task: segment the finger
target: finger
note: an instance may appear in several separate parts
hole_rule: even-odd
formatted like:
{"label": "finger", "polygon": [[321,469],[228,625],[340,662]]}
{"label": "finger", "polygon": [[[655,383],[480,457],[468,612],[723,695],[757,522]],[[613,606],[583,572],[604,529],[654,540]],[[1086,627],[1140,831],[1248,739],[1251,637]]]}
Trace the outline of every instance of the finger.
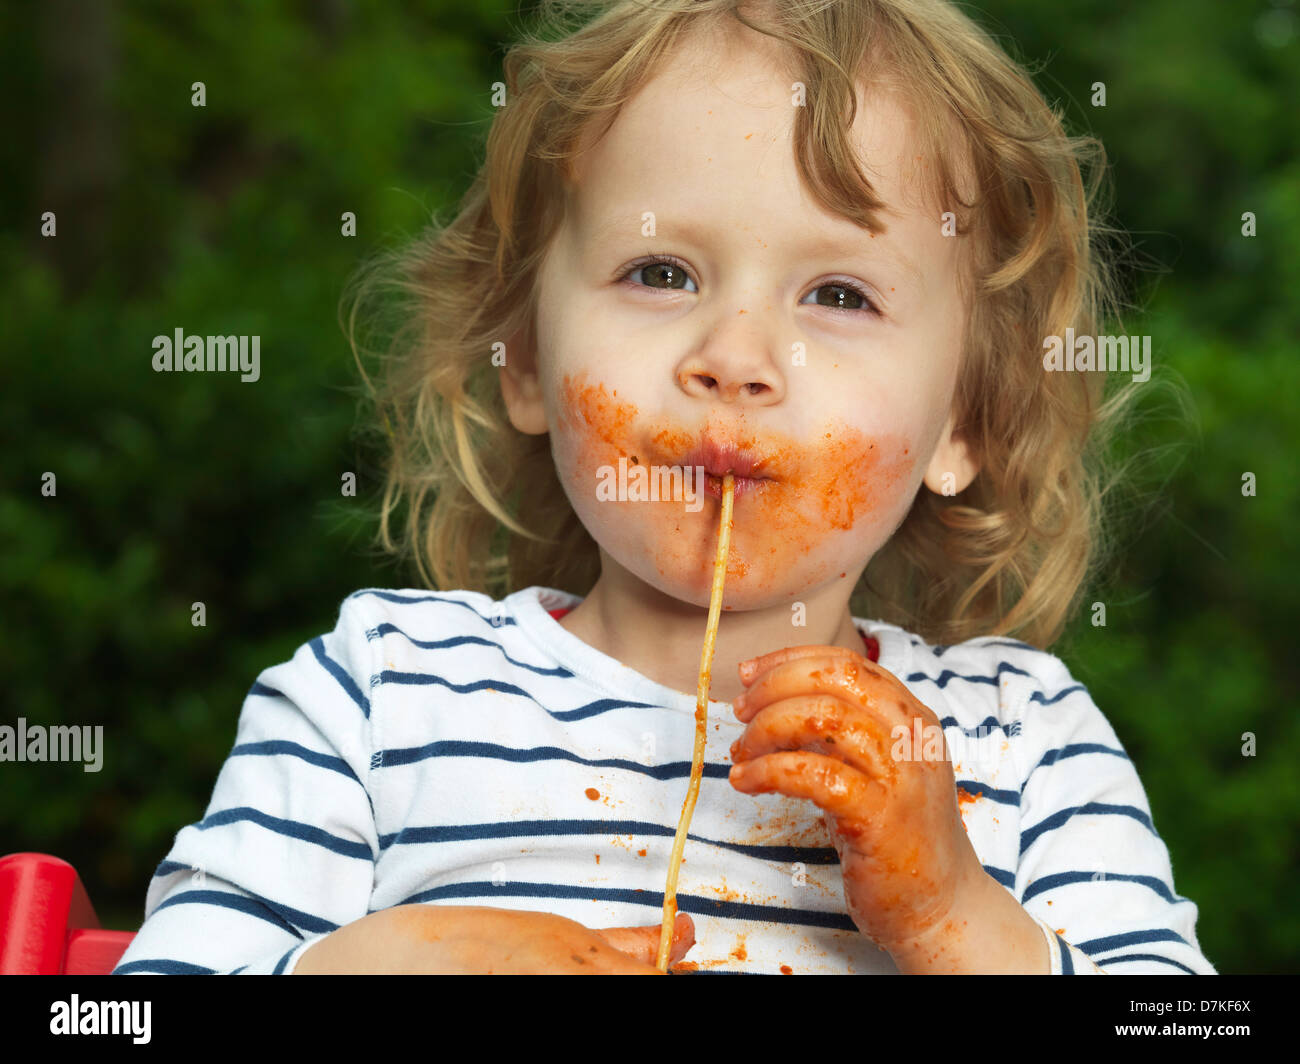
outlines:
{"label": "finger", "polygon": [[[670,966],[681,961],[696,942],[694,925],[691,917],[687,914],[678,912],[674,926],[674,933],[670,948],[669,962]],[[656,937],[655,944],[656,960],[658,947],[658,937]],[[655,927],[656,936],[660,929]]]}
{"label": "finger", "polygon": [[[596,931],[608,944],[639,961],[653,965],[657,960],[662,925],[652,926],[604,928]],[[678,912],[675,920],[669,955],[670,963],[678,962],[695,943],[695,931],[693,922],[688,914]]]}
{"label": "finger", "polygon": [[743,734],[731,747],[731,758],[736,764],[771,753],[789,750],[806,750],[835,758],[871,777],[888,780],[895,771],[888,756],[888,746],[879,722],[844,700],[828,695],[796,696],[772,703],[757,712]]}
{"label": "finger", "polygon": [[751,794],[776,791],[791,797],[809,799],[829,814],[848,819],[867,818],[879,805],[882,786],[866,775],[833,758],[802,751],[773,753],[733,766],[728,779],[737,790]]}
{"label": "finger", "polygon": [[740,663],[739,668],[741,682],[747,686],[752,680],[766,671],[784,662],[812,656],[820,656],[834,654],[850,655],[854,653],[847,648],[827,645],[805,645],[780,649]]}
{"label": "finger", "polygon": [[747,724],[761,708],[773,702],[801,695],[827,694],[839,697],[873,713],[889,724],[910,722],[909,704],[915,702],[914,696],[890,674],[852,652],[837,655],[804,655],[771,668],[753,682],[746,692],[734,701],[733,710],[738,720]]}

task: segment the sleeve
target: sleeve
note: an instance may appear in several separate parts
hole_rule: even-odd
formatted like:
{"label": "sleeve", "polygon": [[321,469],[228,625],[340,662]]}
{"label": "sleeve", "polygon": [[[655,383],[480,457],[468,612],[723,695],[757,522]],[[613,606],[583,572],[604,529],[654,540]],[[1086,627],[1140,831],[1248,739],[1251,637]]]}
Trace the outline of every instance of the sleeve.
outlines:
{"label": "sleeve", "polygon": [[112,974],[292,974],[302,954],[325,935],[368,914],[379,844],[369,785],[371,764],[370,689],[372,654],[360,598],[356,594],[344,601],[335,630],[300,647],[289,661],[265,670],[250,689],[239,717],[235,745],[220,771],[203,820],[182,828],[147,889],[143,924]]}
{"label": "sleeve", "polygon": [[1106,718],[1057,657],[1043,653],[1022,712],[1023,741],[1016,754],[1021,777],[1020,841],[1015,894],[1043,930],[1055,974],[1217,974],[1199,947],[1195,932],[1197,905],[1175,892],[1170,856],[1154,825],[1148,800],[1135,768]]}

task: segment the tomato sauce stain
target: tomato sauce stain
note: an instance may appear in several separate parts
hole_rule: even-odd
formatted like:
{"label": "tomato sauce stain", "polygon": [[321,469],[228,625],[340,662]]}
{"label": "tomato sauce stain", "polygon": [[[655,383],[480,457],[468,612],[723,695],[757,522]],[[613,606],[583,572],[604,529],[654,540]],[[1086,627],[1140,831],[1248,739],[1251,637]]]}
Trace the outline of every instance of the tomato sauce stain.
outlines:
{"label": "tomato sauce stain", "polygon": [[741,935],[736,946],[731,952],[731,958],[741,961],[747,960],[748,956],[745,941],[745,936]]}
{"label": "tomato sauce stain", "polygon": [[[727,570],[728,580],[745,580],[752,590],[763,590],[789,580],[791,562],[827,538],[899,508],[915,462],[903,437],[889,434],[869,436],[849,424],[834,420],[810,439],[746,427],[743,410],[735,421],[709,423],[707,434],[718,441],[728,441],[756,456],[755,474],[771,478],[753,480],[735,502],[735,519]],[[689,426],[644,412],[583,372],[563,376],[560,407],[575,449],[567,458],[581,491],[593,499],[600,469],[619,469],[620,459],[630,468],[632,457],[664,486],[669,482],[660,471],[682,468],[688,454],[701,444],[706,426]],[[698,487],[692,470],[688,479],[678,477],[679,495],[673,499],[666,486],[658,501],[608,501],[604,505],[635,505],[639,516],[657,533],[654,563],[660,573],[693,571],[711,580],[718,502],[709,496],[699,511],[686,511],[679,486]]]}

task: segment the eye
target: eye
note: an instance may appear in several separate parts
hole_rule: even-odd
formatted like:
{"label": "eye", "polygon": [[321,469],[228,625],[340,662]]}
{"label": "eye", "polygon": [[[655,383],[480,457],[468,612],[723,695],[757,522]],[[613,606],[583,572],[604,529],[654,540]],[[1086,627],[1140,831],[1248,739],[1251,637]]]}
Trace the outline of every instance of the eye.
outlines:
{"label": "eye", "polygon": [[684,264],[669,255],[636,261],[620,279],[626,281],[638,273],[643,273],[646,279],[642,286],[671,290],[681,290],[684,283],[690,280]]}
{"label": "eye", "polygon": [[843,280],[831,280],[818,285],[809,295],[813,295],[826,291],[835,293],[828,302],[818,298],[815,304],[849,314],[863,312],[878,316],[880,312],[865,291],[854,283]]}

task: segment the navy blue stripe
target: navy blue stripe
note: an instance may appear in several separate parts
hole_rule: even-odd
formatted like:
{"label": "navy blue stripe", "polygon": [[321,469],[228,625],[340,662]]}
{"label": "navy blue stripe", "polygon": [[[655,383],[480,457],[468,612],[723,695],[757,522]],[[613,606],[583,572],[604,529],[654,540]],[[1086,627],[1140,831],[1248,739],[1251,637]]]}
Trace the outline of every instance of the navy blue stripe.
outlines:
{"label": "navy blue stripe", "polygon": [[[621,758],[588,759],[559,747],[511,748],[497,744],[456,740],[432,742],[421,747],[391,748],[379,752],[379,765],[388,768],[411,764],[433,757],[482,757],[517,763],[526,763],[556,760],[573,762],[584,766],[618,768],[663,781],[689,777],[691,768],[690,761],[679,761],[651,766]],[[727,779],[731,764],[704,762],[704,775],[710,778]]]}
{"label": "navy blue stripe", "polygon": [[1096,939],[1076,944],[1078,948],[1091,955],[1107,949],[1114,949],[1129,945],[1171,941],[1189,945],[1180,935],[1170,929],[1158,928],[1149,930],[1130,932]]}
{"label": "navy blue stripe", "polygon": [[240,744],[233,749],[230,756],[245,756],[286,755],[295,757],[314,765],[332,770],[346,776],[363,789],[373,817],[374,813],[373,800],[369,792],[348,763],[341,758],[309,749],[291,741],[279,740],[269,740],[264,742]]}
{"label": "navy blue stripe", "polygon": [[958,730],[967,738],[977,740],[1016,736],[1020,734],[1020,721],[1005,723],[990,715],[978,724],[968,729],[961,725],[954,717],[950,716],[940,719],[941,728]]}
{"label": "navy blue stripe", "polygon": [[[550,761],[564,761],[591,767],[614,768],[663,781],[690,777],[691,763],[684,761],[648,766],[636,761],[619,758],[588,759],[559,747],[510,748],[499,744],[446,739],[416,747],[386,749],[378,752],[377,767],[391,768],[408,765],[436,757],[479,757],[515,763],[534,763]],[[981,781],[959,780],[955,785],[964,787],[972,793],[978,788],[983,799],[1018,808],[1020,801],[1019,791],[994,789]],[[703,767],[704,777],[716,779],[728,779],[730,763],[705,763]]]}
{"label": "navy blue stripe", "polygon": [[1147,887],[1171,904],[1177,901],[1187,900],[1173,894],[1171,888],[1162,880],[1155,877],[1135,874],[1104,873],[1100,874],[1094,871],[1070,871],[1048,875],[1035,880],[1027,886],[1021,900],[1022,904],[1040,893],[1071,883],[1088,882],[1097,877],[1097,881],[1116,881],[1137,883]]}
{"label": "navy blue stripe", "polygon": [[215,974],[215,969],[173,960],[172,959],[143,959],[130,962],[115,969],[112,975],[123,975],[144,972],[156,974],[207,975]]}
{"label": "navy blue stripe", "polygon": [[974,675],[963,675],[946,669],[936,678],[920,672],[909,674],[906,681],[911,682],[927,681],[933,683],[941,689],[947,686],[948,682],[953,679],[958,679],[970,683],[985,684],[997,687],[1000,683],[1001,676],[1006,673],[1029,677],[1031,674],[1007,662],[1000,662],[994,676]]}
{"label": "navy blue stripe", "polygon": [[361,781],[351,767],[344,759],[307,748],[297,743],[285,740],[268,740],[259,742],[241,744],[234,747],[230,756],[247,756],[286,755],[294,757],[314,765],[332,770],[341,774],[360,785]]}
{"label": "navy blue stripe", "polygon": [[1028,847],[1044,832],[1058,828],[1076,814],[1083,815],[1121,815],[1135,819],[1155,835],[1155,829],[1148,815],[1134,806],[1109,804],[1094,802],[1080,806],[1068,807],[1059,811],[1033,827],[1021,832],[1020,852],[1022,856]]}
{"label": "navy blue stripe", "polygon": [[289,958],[293,951],[292,948],[282,956],[272,972],[273,975],[281,975],[287,965]]}
{"label": "navy blue stripe", "polygon": [[258,681],[255,681],[249,691],[247,696],[260,696],[285,698],[282,692]]}
{"label": "navy blue stripe", "polygon": [[[489,839],[588,835],[607,836],[629,835],[673,838],[677,827],[635,820],[556,819],[552,820],[526,820],[488,823],[406,827],[401,832],[381,837],[381,844],[386,848],[391,845],[415,845],[429,843],[447,843]],[[697,844],[713,846],[765,860],[785,864],[799,863],[829,865],[839,864],[837,852],[830,847],[767,846],[742,844],[710,839],[688,832],[687,839]]]}
{"label": "navy blue stripe", "polygon": [[461,685],[436,675],[385,670],[372,680],[372,687],[377,683],[390,683],[412,685],[439,685],[461,694],[489,690],[495,693],[514,694],[528,699],[556,720],[569,721],[581,720],[613,709],[632,708],[660,708],[651,703],[610,699],[599,699],[571,710],[555,711],[542,704],[527,691],[515,685],[489,679]]}
{"label": "navy blue stripe", "polygon": [[1097,753],[1113,755],[1128,761],[1129,757],[1123,749],[1112,748],[1099,743],[1079,743],[1068,745],[1062,748],[1054,748],[1046,752],[1035,766],[1030,771],[1020,789],[1022,793],[1029,779],[1038,768],[1053,764],[1066,758],[1088,754]]}
{"label": "navy blue stripe", "polygon": [[1007,639],[999,639],[986,641],[977,642],[976,645],[980,647],[985,647],[996,646],[1013,648],[1031,651],[1040,654],[1045,653],[1042,649],[1027,643],[1019,641]]}
{"label": "navy blue stripe", "polygon": [[253,822],[278,834],[319,845],[335,853],[374,862],[374,855],[366,844],[343,839],[314,826],[295,821],[273,817],[250,807],[237,807],[210,815],[195,825],[200,830],[206,830],[216,827],[243,821]]}
{"label": "navy blue stripe", "polygon": [[309,646],[320,664],[332,675],[347,694],[362,710],[368,720],[370,709],[369,699],[364,695],[348,673],[341,666],[326,655],[322,637],[317,637],[310,641]]}
{"label": "navy blue stripe", "polygon": [[233,975],[237,975],[244,971],[248,966],[244,965],[234,970],[229,974]]}
{"label": "navy blue stripe", "polygon": [[173,873],[173,872],[182,870],[190,872],[198,871],[191,866],[178,861],[162,860],[153,873],[153,878],[159,878]]}
{"label": "navy blue stripe", "polygon": [[1072,958],[1069,949],[1064,941],[1059,934],[1053,932],[1054,936],[1059,944],[1059,948],[1061,961],[1062,974],[1067,975],[1071,975],[1075,974]]}
{"label": "navy blue stripe", "polygon": [[966,779],[955,780],[955,786],[962,788],[968,793],[979,800],[985,800],[1000,804],[1018,807],[1020,803],[1020,795],[1018,791],[993,789],[982,781]]}
{"label": "navy blue stripe", "polygon": [[[487,880],[445,885],[413,895],[396,904],[412,904],[445,899],[475,899],[509,897],[609,901],[642,905],[661,914],[663,906],[662,891],[580,887],[567,884],[541,883],[506,883],[498,886]],[[856,931],[857,927],[846,914],[793,909],[713,899],[678,893],[676,898],[679,911],[700,915]]]}
{"label": "navy blue stripe", "polygon": [[270,902],[260,896],[248,897],[228,892],[209,890],[189,890],[170,897],[158,906],[157,911],[178,904],[203,904],[216,906],[251,915],[270,923],[300,939],[305,937],[299,928],[303,928],[309,933],[327,933],[339,929],[337,924],[300,910]]}
{"label": "navy blue stripe", "polygon": [[[629,820],[565,820],[529,820],[403,828],[401,832],[380,836],[381,847],[474,841],[488,839],[567,836],[582,835],[614,836],[619,835],[673,837],[677,828],[649,822]],[[707,839],[688,831],[688,840],[783,864],[839,865],[838,853],[832,847],[763,846]],[[1003,886],[1014,890],[1015,872],[984,864],[984,870]]]}
{"label": "navy blue stripe", "polygon": [[[1030,644],[1018,641],[1006,639],[990,639],[986,642],[980,641],[973,641],[973,646],[978,648],[991,647],[1006,647],[1043,653],[1041,649]],[[944,645],[940,644],[928,644],[916,638],[910,638],[912,645],[933,653],[934,657],[941,657],[946,651],[965,644]]]}
{"label": "navy blue stripe", "polygon": [[368,595],[384,600],[407,605],[434,602],[447,605],[454,605],[468,610],[485,623],[495,627],[502,627],[516,624],[515,619],[509,616],[489,617],[483,615],[467,603],[456,599],[430,594],[421,594],[414,597],[404,597],[388,592],[373,590],[355,592],[350,598],[357,598]]}
{"label": "navy blue stripe", "polygon": [[985,871],[1003,886],[1009,890],[1014,891],[1015,887],[1015,875],[1012,871],[1000,869],[987,865],[982,865]]}
{"label": "navy blue stripe", "polygon": [[1045,706],[1057,702],[1071,694],[1079,692],[1086,692],[1086,686],[1078,684],[1066,688],[1056,694],[1048,697],[1041,692],[1033,692],[1028,699],[1029,702],[1037,702]]}
{"label": "navy blue stripe", "polygon": [[398,634],[414,645],[423,649],[438,650],[469,644],[481,645],[498,650],[507,661],[516,666],[544,676],[552,676],[564,678],[572,678],[574,673],[562,666],[546,668],[518,660],[510,656],[499,643],[479,636],[463,635],[440,640],[427,641],[414,638],[391,623],[384,623],[371,630],[379,637],[389,634]]}
{"label": "navy blue stripe", "polygon": [[1103,958],[1093,961],[1100,966],[1133,961],[1158,962],[1172,966],[1190,975],[1198,974],[1195,970],[1181,963],[1162,956],[1150,954],[1125,954],[1112,957]]}

